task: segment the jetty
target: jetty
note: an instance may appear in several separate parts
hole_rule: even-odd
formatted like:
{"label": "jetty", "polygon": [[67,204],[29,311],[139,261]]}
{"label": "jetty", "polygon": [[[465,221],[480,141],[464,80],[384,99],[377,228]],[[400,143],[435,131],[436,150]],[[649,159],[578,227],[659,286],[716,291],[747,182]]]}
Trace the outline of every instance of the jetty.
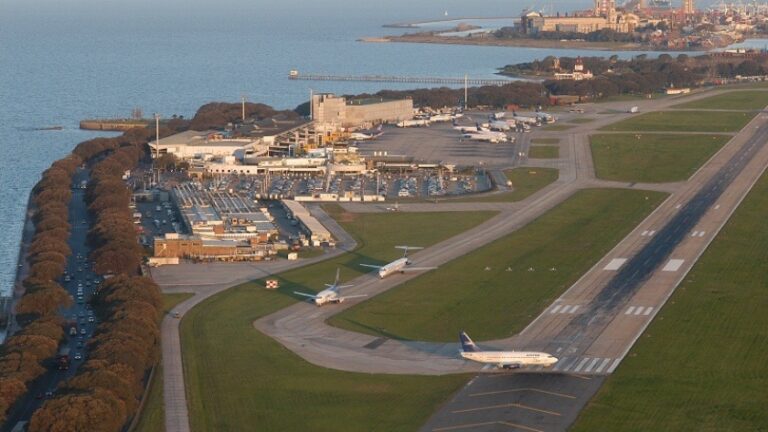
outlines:
{"label": "jetty", "polygon": [[346,75],[306,74],[300,74],[296,69],[289,72],[288,78],[292,80],[319,81],[346,81],[369,82],[407,83],[428,84],[443,84],[466,85],[481,85],[500,86],[514,82],[513,80],[505,79],[486,79],[463,77],[425,77],[403,76],[381,75],[362,75],[358,76]]}
{"label": "jetty", "polygon": [[116,131],[124,131],[138,127],[142,128],[147,126],[152,121],[147,119],[118,118],[116,119],[88,119],[80,121],[79,125],[80,129],[89,130]]}

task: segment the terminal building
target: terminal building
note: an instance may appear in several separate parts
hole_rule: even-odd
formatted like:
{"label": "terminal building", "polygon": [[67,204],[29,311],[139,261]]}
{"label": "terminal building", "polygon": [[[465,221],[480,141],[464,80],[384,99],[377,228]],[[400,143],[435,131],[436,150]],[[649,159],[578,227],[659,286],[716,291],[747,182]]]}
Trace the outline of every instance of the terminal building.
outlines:
{"label": "terminal building", "polygon": [[391,100],[380,98],[353,99],[348,101],[345,97],[324,93],[313,95],[311,107],[312,119],[317,123],[325,127],[349,128],[366,127],[383,123],[395,123],[405,120],[411,120],[414,116],[413,102],[411,99]]}

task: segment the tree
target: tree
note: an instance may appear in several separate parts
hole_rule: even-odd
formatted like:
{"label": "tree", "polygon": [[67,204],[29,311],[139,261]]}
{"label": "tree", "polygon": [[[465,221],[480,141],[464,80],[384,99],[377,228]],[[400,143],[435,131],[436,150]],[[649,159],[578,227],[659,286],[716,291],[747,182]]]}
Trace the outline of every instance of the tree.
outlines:
{"label": "tree", "polygon": [[25,294],[16,305],[16,312],[21,315],[46,316],[53,315],[58,312],[59,307],[70,305],[72,301],[71,297],[63,288],[59,287],[55,289],[45,289],[36,291],[32,293]]}
{"label": "tree", "polygon": [[127,415],[125,403],[118,399],[112,392],[102,389],[96,389],[83,393],[72,393],[46,401],[33,415],[29,423],[28,432],[70,432],[75,431],[118,432],[127,419]]}

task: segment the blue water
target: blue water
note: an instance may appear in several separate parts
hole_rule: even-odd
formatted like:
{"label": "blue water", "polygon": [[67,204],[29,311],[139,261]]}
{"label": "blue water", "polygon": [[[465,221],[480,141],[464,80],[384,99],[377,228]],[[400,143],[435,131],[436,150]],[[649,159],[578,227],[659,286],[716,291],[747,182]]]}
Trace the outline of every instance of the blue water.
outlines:
{"label": "blue water", "polygon": [[[242,93],[250,100],[267,103],[279,108],[292,108],[307,99],[310,90],[343,93],[374,92],[382,88],[407,88],[408,85],[288,81],[287,74],[290,69],[318,73],[371,74],[492,77],[497,67],[550,55],[589,54],[584,52],[519,48],[360,43],[356,38],[401,33],[406,30],[381,28],[383,24],[407,21],[441,19],[466,16],[514,16],[531,3],[520,0],[439,0],[370,2],[355,0],[282,0],[276,3],[263,0],[166,0],[158,3],[153,0],[4,0],[0,5],[0,219],[0,292],[9,290],[13,281],[24,212],[29,192],[43,170],[54,160],[68,153],[78,142],[99,134],[77,130],[79,119],[94,117],[128,116],[134,106],[142,107],[145,113],[178,114],[189,116],[203,103],[216,100],[238,101]],[[565,0],[557,3],[562,10],[589,8],[592,0]],[[62,131],[32,131],[37,127],[63,125]]]}

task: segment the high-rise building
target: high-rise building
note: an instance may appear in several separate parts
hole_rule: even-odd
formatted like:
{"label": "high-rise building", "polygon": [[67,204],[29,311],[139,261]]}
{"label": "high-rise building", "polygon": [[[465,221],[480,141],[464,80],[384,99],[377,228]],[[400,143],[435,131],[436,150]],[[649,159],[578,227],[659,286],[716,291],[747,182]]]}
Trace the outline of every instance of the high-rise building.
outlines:
{"label": "high-rise building", "polygon": [[683,13],[687,15],[691,15],[695,13],[694,4],[693,5],[693,0],[683,0]]}

